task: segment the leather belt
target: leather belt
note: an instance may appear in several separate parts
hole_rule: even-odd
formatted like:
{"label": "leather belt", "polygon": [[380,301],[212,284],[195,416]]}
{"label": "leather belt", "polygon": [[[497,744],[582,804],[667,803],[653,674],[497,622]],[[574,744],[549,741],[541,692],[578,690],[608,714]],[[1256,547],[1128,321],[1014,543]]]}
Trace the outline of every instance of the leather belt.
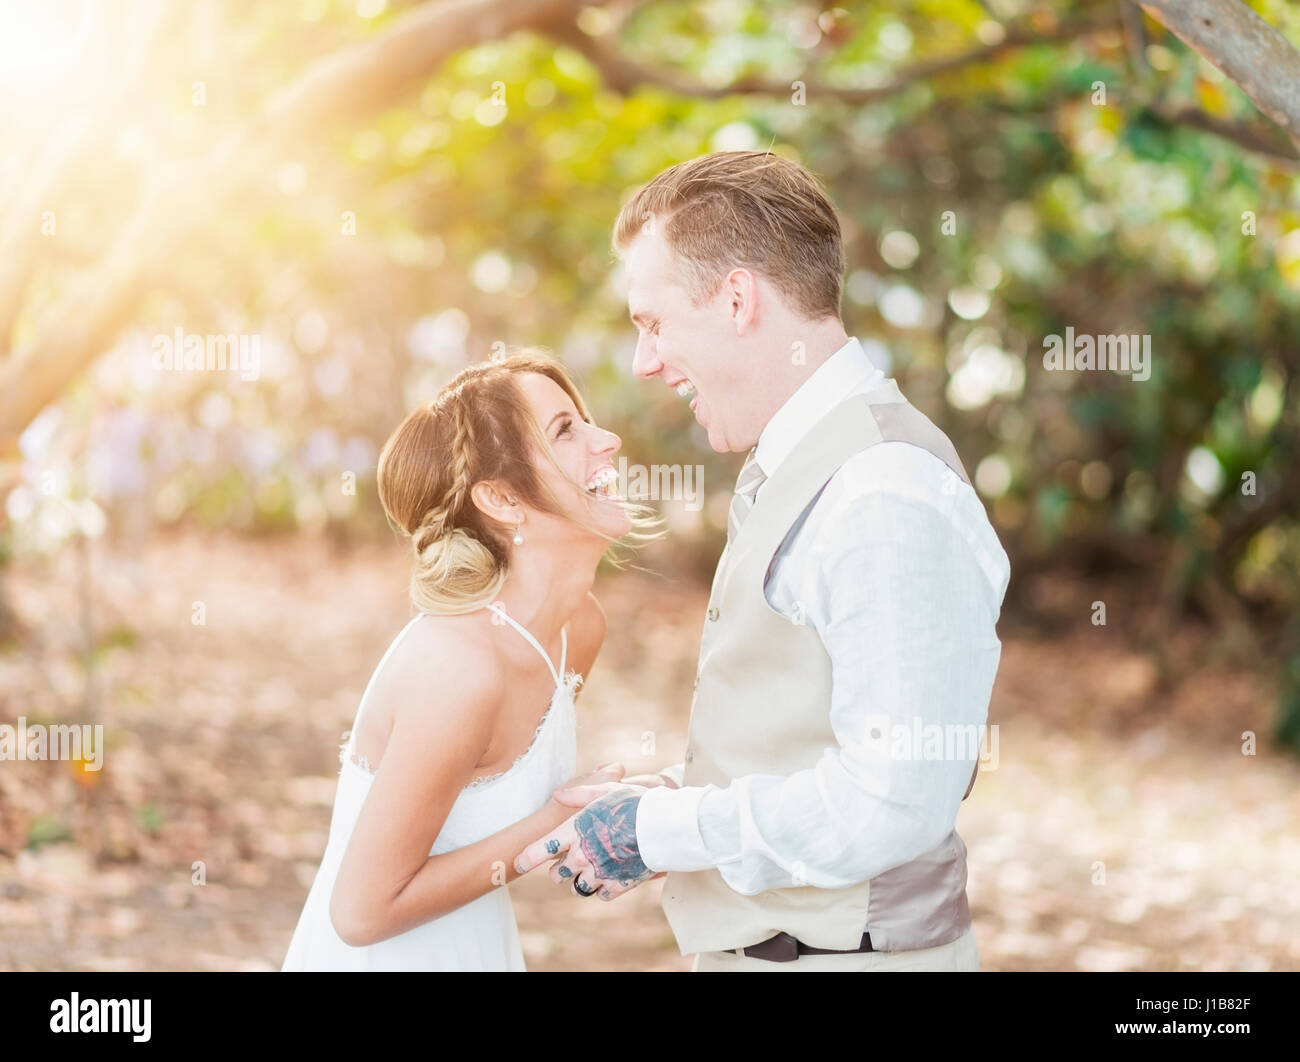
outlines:
{"label": "leather belt", "polygon": [[804,955],[847,954],[874,951],[869,934],[864,932],[860,945],[856,948],[848,949],[824,949],[807,945],[788,933],[782,932],[762,942],[736,950],[744,956],[778,962],[793,961]]}

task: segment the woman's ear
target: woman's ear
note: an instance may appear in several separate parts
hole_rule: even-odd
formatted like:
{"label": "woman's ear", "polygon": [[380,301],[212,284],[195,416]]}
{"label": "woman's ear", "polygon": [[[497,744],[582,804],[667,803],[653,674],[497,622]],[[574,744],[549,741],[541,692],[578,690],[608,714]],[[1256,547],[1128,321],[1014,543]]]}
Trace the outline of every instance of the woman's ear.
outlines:
{"label": "woman's ear", "polygon": [[471,487],[471,499],[478,510],[489,518],[501,524],[513,526],[517,521],[523,522],[523,514],[516,495],[503,485],[495,481],[480,481]]}

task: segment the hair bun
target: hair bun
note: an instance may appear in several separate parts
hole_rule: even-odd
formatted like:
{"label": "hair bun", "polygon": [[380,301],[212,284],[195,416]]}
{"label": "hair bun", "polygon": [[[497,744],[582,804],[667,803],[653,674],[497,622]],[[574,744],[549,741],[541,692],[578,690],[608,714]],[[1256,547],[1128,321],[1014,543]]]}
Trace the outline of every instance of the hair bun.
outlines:
{"label": "hair bun", "polygon": [[[425,537],[434,527],[421,525],[421,538],[415,541],[417,563],[411,579],[411,597],[416,606],[424,611],[443,613],[468,612],[481,606],[483,599],[494,597],[505,579],[506,571],[491,550],[466,528],[456,527],[430,538]],[[448,606],[450,601],[463,603],[463,607]]]}

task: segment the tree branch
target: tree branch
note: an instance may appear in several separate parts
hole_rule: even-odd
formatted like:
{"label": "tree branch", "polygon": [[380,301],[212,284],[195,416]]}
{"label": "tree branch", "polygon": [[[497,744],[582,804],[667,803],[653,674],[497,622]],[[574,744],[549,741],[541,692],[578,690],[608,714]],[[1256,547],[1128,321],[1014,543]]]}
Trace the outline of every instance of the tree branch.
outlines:
{"label": "tree branch", "polygon": [[1293,173],[1300,173],[1300,157],[1283,138],[1269,135],[1274,127],[1261,128],[1215,117],[1193,106],[1176,107],[1168,106],[1156,106],[1152,112],[1166,122],[1185,126],[1225,139],[1267,159],[1276,168]]}
{"label": "tree branch", "polygon": [[537,29],[573,17],[583,0],[444,0],[417,8],[399,18],[382,35],[316,61],[295,82],[273,95],[256,117],[221,140],[199,161],[174,167],[145,192],[136,211],[100,265],[42,318],[33,338],[0,366],[0,446],[10,446],[24,427],[128,324],[151,272],[157,270],[203,219],[260,178],[285,138],[389,102],[417,78],[426,77],[454,52],[525,29]]}
{"label": "tree branch", "polygon": [[[1116,12],[1063,23],[1054,30],[1043,32],[1024,24],[1010,28],[1002,41],[904,67],[886,85],[858,89],[832,85],[813,78],[800,76],[809,99],[831,99],[855,105],[866,105],[890,98],[916,82],[996,59],[1007,51],[1036,44],[1072,40],[1114,29],[1123,30],[1136,61],[1146,62],[1140,48],[1140,17],[1132,0],[1122,0]],[[599,72],[608,88],[626,94],[641,86],[659,87],[679,95],[712,99],[735,95],[790,96],[794,79],[746,78],[724,86],[709,85],[679,71],[644,65],[626,54],[606,36],[592,37],[568,21],[548,27],[547,33],[583,54]],[[1300,157],[1289,150],[1287,145],[1254,128],[1214,117],[1193,107],[1156,107],[1152,111],[1167,122],[1184,125],[1223,138],[1263,157],[1278,169],[1300,173]]]}
{"label": "tree branch", "polygon": [[547,29],[552,36],[583,54],[598,70],[609,89],[625,94],[640,86],[658,87],[684,96],[713,99],[736,95],[789,96],[795,79],[804,83],[808,99],[833,99],[855,105],[866,105],[890,98],[915,83],[973,65],[989,62],[1012,50],[1037,44],[1062,42],[1121,27],[1121,15],[1113,13],[1067,21],[1050,30],[1039,30],[1028,24],[1011,27],[999,42],[972,48],[950,56],[922,61],[900,69],[887,84],[868,88],[852,88],[834,85],[806,76],[784,80],[750,77],[722,86],[710,85],[679,71],[644,65],[633,59],[605,37],[591,37],[571,23],[559,23]]}
{"label": "tree branch", "polygon": [[1240,87],[1264,114],[1281,127],[1300,146],[1300,55],[1278,31],[1239,0],[1141,0],[1144,9]]}
{"label": "tree branch", "polygon": [[1151,74],[1150,65],[1146,56],[1146,37],[1140,10],[1134,0],[1118,0],[1123,23],[1125,42],[1132,67],[1141,77],[1147,77]]}

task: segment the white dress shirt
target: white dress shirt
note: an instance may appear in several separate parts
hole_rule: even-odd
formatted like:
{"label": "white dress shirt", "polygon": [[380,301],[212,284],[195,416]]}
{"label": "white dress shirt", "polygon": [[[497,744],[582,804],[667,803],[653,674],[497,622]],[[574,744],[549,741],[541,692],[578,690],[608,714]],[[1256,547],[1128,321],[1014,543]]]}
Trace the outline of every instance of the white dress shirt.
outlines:
{"label": "white dress shirt", "polygon": [[[1009,578],[1009,561],[975,492],[928,451],[897,441],[877,444],[847,460],[804,513],[780,546],[764,587],[771,607],[816,629],[832,662],[832,694],[828,712],[839,747],[826,749],[817,764],[786,777],[754,773],[720,787],[650,788],[638,804],[637,835],[641,857],[651,870],[692,871],[716,867],[730,887],[744,895],[800,884],[826,888],[849,887],[932,850],[949,834],[971,777],[973,760],[871,755],[862,735],[884,723],[886,735],[932,725],[983,725],[1001,649],[994,628]],[[808,430],[845,398],[877,389],[886,380],[853,337],[810,376],[768,422],[757,443],[756,460],[770,478]],[[681,786],[682,765],[661,772]]]}

